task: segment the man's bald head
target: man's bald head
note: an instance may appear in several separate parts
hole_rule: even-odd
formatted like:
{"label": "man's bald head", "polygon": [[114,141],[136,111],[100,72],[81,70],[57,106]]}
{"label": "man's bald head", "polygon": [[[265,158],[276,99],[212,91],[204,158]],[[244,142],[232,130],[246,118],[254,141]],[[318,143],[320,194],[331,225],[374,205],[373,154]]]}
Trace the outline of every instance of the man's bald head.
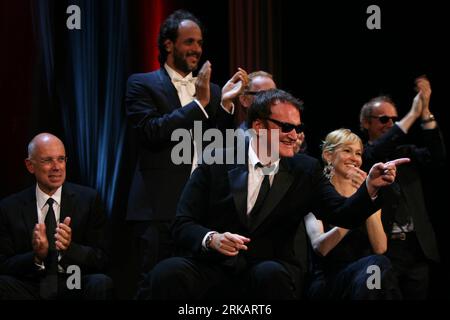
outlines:
{"label": "man's bald head", "polygon": [[42,145],[49,144],[60,144],[64,149],[64,145],[62,141],[56,136],[52,134],[48,133],[41,133],[37,135],[29,142],[28,147],[28,158],[30,159],[36,151],[36,147],[37,148]]}

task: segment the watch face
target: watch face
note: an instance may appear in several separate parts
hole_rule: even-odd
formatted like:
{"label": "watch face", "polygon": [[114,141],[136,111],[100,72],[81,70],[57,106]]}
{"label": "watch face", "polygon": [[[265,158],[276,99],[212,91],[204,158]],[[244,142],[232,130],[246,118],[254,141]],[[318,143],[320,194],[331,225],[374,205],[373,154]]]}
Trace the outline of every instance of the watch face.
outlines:
{"label": "watch face", "polygon": [[213,234],[215,233],[210,233],[212,234],[209,234],[205,242],[205,246],[208,248],[210,248],[210,245],[212,241],[213,237]]}

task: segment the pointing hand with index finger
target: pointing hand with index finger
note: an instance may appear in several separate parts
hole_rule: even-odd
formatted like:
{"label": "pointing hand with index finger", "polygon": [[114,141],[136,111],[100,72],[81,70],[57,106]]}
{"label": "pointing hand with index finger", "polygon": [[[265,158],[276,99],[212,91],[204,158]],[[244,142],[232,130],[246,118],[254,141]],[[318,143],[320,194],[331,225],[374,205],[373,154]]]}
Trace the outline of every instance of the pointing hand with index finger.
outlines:
{"label": "pointing hand with index finger", "polygon": [[396,174],[396,166],[410,162],[410,158],[400,158],[384,163],[377,163],[373,165],[369,172],[366,182],[367,188],[369,193],[372,198],[376,196],[379,188],[392,184],[395,180]]}

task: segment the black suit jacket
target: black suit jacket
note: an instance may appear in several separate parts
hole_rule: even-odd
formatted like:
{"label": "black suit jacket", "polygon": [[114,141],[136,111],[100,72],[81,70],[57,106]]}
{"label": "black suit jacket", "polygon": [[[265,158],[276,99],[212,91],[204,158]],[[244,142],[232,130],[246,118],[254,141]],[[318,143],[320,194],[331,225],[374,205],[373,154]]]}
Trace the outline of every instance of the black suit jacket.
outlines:
{"label": "black suit jacket", "polygon": [[[243,265],[247,262],[270,259],[297,265],[298,261],[294,253],[294,240],[299,224],[307,213],[312,212],[320,219],[348,228],[359,225],[376,210],[376,206],[369,197],[365,184],[350,198],[340,196],[322,173],[322,168],[317,160],[304,154],[299,154],[292,158],[281,158],[279,170],[275,177],[263,208],[250,225],[246,214],[247,206],[247,192],[248,164],[227,165],[223,164],[203,165],[196,169],[184,190],[178,205],[176,218],[173,227],[173,235],[178,245],[188,250],[191,255],[206,259],[212,259],[229,266]],[[238,233],[251,239],[247,251],[241,251],[237,257],[228,258],[214,251],[206,252],[202,249],[202,241],[208,231]]]}
{"label": "black suit jacket", "polygon": [[366,144],[363,155],[363,164],[366,169],[370,168],[374,163],[387,161],[402,157],[407,157],[411,159],[410,163],[399,166],[397,172],[396,182],[384,190],[384,202],[382,208],[382,220],[384,228],[388,234],[391,233],[396,212],[400,205],[405,205],[410,208],[411,215],[413,219],[415,231],[420,244],[425,256],[432,260],[438,261],[439,257],[435,234],[431,223],[426,201],[424,196],[425,190],[423,183],[422,172],[432,175],[437,173],[445,167],[445,149],[442,137],[439,129],[425,130],[421,131],[422,146],[406,143],[406,136],[396,124],[391,129],[372,144]]}
{"label": "black suit jacket", "polygon": [[174,165],[171,159],[172,148],[179,142],[171,142],[172,131],[179,128],[190,129],[194,128],[194,121],[202,121],[202,129],[215,128],[224,129],[233,127],[233,116],[226,113],[220,105],[221,94],[218,85],[211,84],[210,104],[204,108],[209,116],[208,120],[199,107],[194,101],[182,107],[175,87],[165,69],[163,68],[153,72],[142,74],[135,74],[129,77],[126,98],[126,107],[128,120],[137,134],[139,140],[138,161],[134,175],[128,201],[127,220],[173,220],[178,200],[184,186],[190,175],[192,166],[188,164]]}
{"label": "black suit jacket", "polygon": [[[61,200],[60,223],[67,217],[71,217],[72,239],[71,244],[58,263],[64,267],[70,265],[78,265],[83,274],[105,271],[108,261],[106,252],[107,236],[107,220],[101,208],[97,192],[93,189],[65,182],[63,186]],[[38,223],[36,196],[36,185],[4,199],[0,203],[0,274],[5,274],[22,277],[35,277],[39,274],[34,261],[34,254],[32,250],[32,233],[36,223]]]}

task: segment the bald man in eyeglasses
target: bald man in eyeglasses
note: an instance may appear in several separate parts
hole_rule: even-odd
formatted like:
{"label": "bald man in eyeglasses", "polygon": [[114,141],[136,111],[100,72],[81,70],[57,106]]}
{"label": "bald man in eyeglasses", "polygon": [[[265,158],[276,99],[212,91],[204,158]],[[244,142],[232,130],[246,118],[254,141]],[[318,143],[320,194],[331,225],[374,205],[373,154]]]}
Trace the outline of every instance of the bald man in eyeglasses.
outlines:
{"label": "bald man in eyeglasses", "polygon": [[107,219],[101,207],[97,192],[90,188],[66,182],[66,165],[67,159],[63,142],[57,137],[49,133],[41,133],[34,137],[28,145],[28,156],[25,160],[26,169],[35,176],[36,182],[33,186],[0,201],[0,300],[82,299],[95,300],[111,299],[113,295],[113,286],[111,278],[104,274],[108,263],[107,246]]}
{"label": "bald man in eyeglasses", "polygon": [[[434,231],[431,224],[424,194],[423,175],[431,176],[444,166],[445,160],[445,152],[442,137],[435,118],[430,110],[430,103],[431,88],[429,80],[425,77],[416,78],[416,94],[410,110],[401,120],[397,121],[398,115],[394,102],[388,96],[380,96],[372,99],[363,106],[360,113],[360,122],[361,128],[367,135],[368,141],[364,148],[363,163],[366,170],[375,163],[387,161],[399,157],[407,157],[411,159],[410,163],[398,168],[398,177],[395,183],[386,190],[382,211],[383,222],[384,228],[388,234],[388,247],[387,256],[391,258],[395,270],[405,299],[424,299],[428,297],[429,275],[429,261],[439,262],[439,255]],[[416,121],[420,121],[422,130],[419,137],[424,141],[417,141],[418,145],[407,142],[408,134],[412,126]]]}

